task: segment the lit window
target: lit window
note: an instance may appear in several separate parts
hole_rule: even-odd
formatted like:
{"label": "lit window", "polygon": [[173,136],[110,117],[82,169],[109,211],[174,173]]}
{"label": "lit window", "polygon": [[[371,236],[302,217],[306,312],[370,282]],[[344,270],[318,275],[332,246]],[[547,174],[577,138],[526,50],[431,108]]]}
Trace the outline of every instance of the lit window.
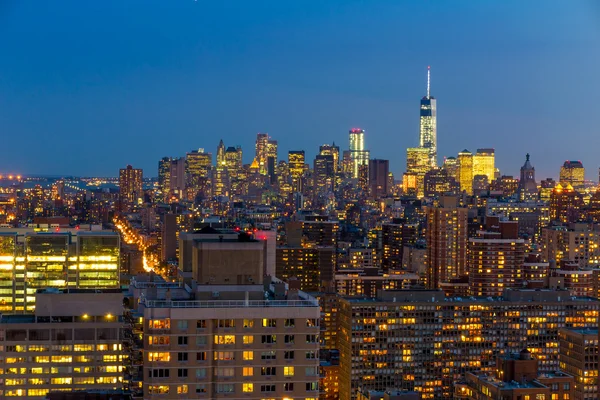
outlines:
{"label": "lit window", "polygon": [[253,392],[253,384],[251,383],[244,383],[243,386],[243,392]]}

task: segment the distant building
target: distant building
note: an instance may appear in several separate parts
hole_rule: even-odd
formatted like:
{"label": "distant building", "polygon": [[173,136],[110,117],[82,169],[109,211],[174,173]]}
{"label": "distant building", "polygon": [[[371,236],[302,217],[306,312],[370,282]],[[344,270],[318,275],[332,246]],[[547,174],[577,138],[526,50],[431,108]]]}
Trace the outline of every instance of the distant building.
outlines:
{"label": "distant building", "polygon": [[535,168],[531,165],[530,160],[530,156],[531,155],[527,154],[525,164],[521,167],[520,174],[520,178],[518,188],[519,197],[521,201],[527,201],[536,200],[539,198],[537,185],[535,179]]}
{"label": "distant building", "polygon": [[369,162],[369,182],[370,196],[374,199],[379,199],[388,195],[389,190],[388,185],[389,164],[389,160],[375,159],[371,159]]}
{"label": "distant building", "polygon": [[584,189],[585,170],[581,161],[566,161],[563,165],[560,170],[560,184],[564,187],[568,186],[568,185],[572,186],[575,191],[582,192]]}
{"label": "distant building", "polygon": [[135,169],[129,164],[127,167],[119,170],[119,193],[120,211],[125,212],[129,211],[143,200],[143,173],[142,169]]}
{"label": "distant building", "polygon": [[358,128],[354,128],[349,131],[349,156],[352,164],[351,171],[352,177],[358,179],[361,166],[368,167],[370,156],[369,150],[366,150],[365,143],[365,130]]}
{"label": "distant building", "polygon": [[484,148],[482,149],[477,149],[477,153],[473,155],[473,176],[481,175],[485,175],[487,178],[487,182],[491,183],[495,178],[495,150],[492,148]]}
{"label": "distant building", "polygon": [[576,222],[580,220],[582,209],[584,204],[581,194],[574,190],[570,184],[564,187],[560,184],[557,184],[552,191],[550,197],[550,219],[557,222],[566,223]]}
{"label": "distant building", "polygon": [[460,187],[460,190],[465,192],[470,196],[473,192],[473,154],[466,149],[458,154],[458,179]]}

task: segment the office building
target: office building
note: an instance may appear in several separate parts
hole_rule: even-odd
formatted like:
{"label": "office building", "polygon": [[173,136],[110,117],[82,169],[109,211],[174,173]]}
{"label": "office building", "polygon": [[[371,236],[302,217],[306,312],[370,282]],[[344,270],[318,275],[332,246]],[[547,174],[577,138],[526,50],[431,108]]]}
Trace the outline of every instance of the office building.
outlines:
{"label": "office building", "polygon": [[477,149],[477,152],[473,156],[473,176],[482,175],[487,177],[487,182],[490,183],[495,179],[495,150],[492,148],[484,148],[480,149]]}
{"label": "office building", "polygon": [[130,164],[127,167],[119,170],[119,193],[120,211],[125,212],[130,211],[133,207],[139,205],[143,200],[143,173],[142,169],[134,169]]}
{"label": "office building", "polygon": [[505,288],[512,288],[522,286],[523,265],[525,260],[525,240],[518,238],[518,221],[501,221],[499,217],[487,215],[485,231],[479,231],[477,237],[469,238],[468,253],[468,262],[469,294],[479,296],[501,296]]}
{"label": "office building", "polygon": [[170,191],[170,179],[171,165],[172,157],[163,157],[158,164],[158,185],[164,201],[168,199]]}
{"label": "office building", "polygon": [[61,391],[78,391],[85,390],[108,391],[122,389],[124,384],[122,337],[123,323],[123,295],[121,289],[105,290],[100,289],[67,291],[48,289],[43,289],[34,295],[37,306],[34,314],[3,314],[0,318],[0,338],[3,347],[2,358],[2,380],[0,380],[0,398],[45,399],[48,392]]}
{"label": "office building", "polygon": [[406,168],[407,174],[413,174],[416,178],[416,196],[421,199],[424,195],[424,178],[426,173],[432,169],[431,162],[431,152],[429,148],[419,147],[414,148],[407,148]]}
{"label": "office building", "polygon": [[437,167],[437,127],[436,104],[436,99],[430,95],[430,67],[428,67],[427,84],[427,89],[426,96],[423,97],[420,102],[420,124],[419,147],[428,149],[429,155],[429,164],[430,168]]}
{"label": "office building", "polygon": [[566,224],[579,221],[581,216],[583,206],[584,206],[582,195],[574,189],[570,184],[564,187],[559,182],[552,190],[550,197],[550,220]]}
{"label": "office building", "polygon": [[598,398],[598,361],[599,357],[598,338],[598,329],[597,328],[561,328],[559,332],[559,365],[561,370],[574,376],[575,380],[572,399],[577,400],[590,400]]}
{"label": "office building", "polygon": [[[499,194],[505,197],[511,197],[517,194],[519,189],[519,183],[520,181],[512,176],[502,175],[494,180],[491,185],[490,190],[495,194]],[[537,199],[537,188],[536,190],[536,196],[530,199]],[[523,200],[526,201],[534,201],[532,200]],[[527,197],[528,199],[531,197]]]}
{"label": "office building", "polygon": [[389,187],[388,189],[389,160],[373,159],[369,161],[369,190],[371,198],[375,199],[379,199],[388,195]]}
{"label": "office building", "polygon": [[402,291],[380,291],[375,299],[362,297],[344,298],[339,299],[337,340],[340,353],[340,393],[351,399],[357,398],[357,389],[383,391],[389,388],[418,391],[424,399],[453,398],[453,385],[471,371],[481,371],[489,374],[497,369],[496,356],[519,352],[526,347],[537,360],[541,374],[556,372],[559,366],[558,351],[560,327],[577,328],[597,328],[599,301],[595,299],[571,297],[566,291],[538,290],[507,290],[502,297],[445,297],[443,292],[438,290]]}
{"label": "office building", "polygon": [[537,185],[535,179],[535,168],[531,165],[530,160],[530,155],[526,153],[526,159],[525,164],[521,167],[519,184],[518,188],[519,198],[522,201],[528,201],[537,200],[539,196],[538,191]]}
{"label": "office building", "polygon": [[565,161],[563,165],[560,170],[560,184],[564,187],[570,185],[576,191],[582,193],[585,187],[584,184],[584,179],[585,170],[581,161]]}
{"label": "office building", "polygon": [[541,236],[542,228],[546,226],[550,223],[549,207],[547,203],[540,201],[523,201],[515,202],[510,200],[506,201],[490,199],[486,203],[486,210],[485,215],[496,215],[503,216],[510,220],[519,222],[519,237],[525,237],[532,238],[537,242]]}
{"label": "office building", "polygon": [[217,167],[221,166],[225,167],[226,165],[226,156],[225,158],[226,149],[225,145],[222,139],[221,139],[217,148],[216,159],[216,165]]}
{"label": "office building", "polygon": [[119,236],[115,233],[106,231],[86,231],[39,233],[33,232],[33,229],[22,229],[21,232],[6,230],[0,233],[0,258],[2,265],[0,272],[0,311],[8,313],[31,313],[36,309],[35,294],[38,289],[54,288],[59,289],[118,288],[120,284],[120,272],[119,268],[120,250]]}
{"label": "office building", "polygon": [[354,178],[358,180],[361,166],[368,168],[370,153],[365,147],[365,130],[358,128],[354,128],[349,131],[349,141],[350,145],[349,150],[349,155],[351,163],[351,175]]}
{"label": "office building", "polygon": [[302,149],[301,151],[288,151],[288,162],[289,172],[292,182],[292,190],[296,192],[302,192],[303,188],[303,184],[305,168],[305,153]]}
{"label": "office building", "polygon": [[333,155],[329,154],[318,154],[314,161],[314,171],[315,189],[316,193],[325,193],[334,190],[335,186],[336,172],[335,160]]}
{"label": "office building", "polygon": [[[145,399],[197,399],[244,398],[252,399],[275,398],[319,398],[319,325],[320,309],[316,299],[269,276],[266,284],[222,285],[199,285],[193,292],[190,288],[168,289],[136,289],[143,294],[134,295],[134,304],[138,303],[144,318],[144,375],[143,390]],[[224,282],[224,276],[216,280]]]}
{"label": "office building", "polygon": [[340,170],[340,151],[339,146],[336,146],[334,141],[332,145],[325,144],[319,147],[319,155],[325,156],[329,155],[333,157],[334,174],[337,175]]}
{"label": "office building", "polygon": [[443,195],[459,195],[459,186],[454,177],[450,176],[447,171],[442,168],[436,168],[427,172],[424,177],[424,197],[433,198],[438,198]]}
{"label": "office building", "polygon": [[426,207],[427,227],[426,231],[428,270],[428,283],[430,288],[437,288],[441,282],[447,282],[454,278],[458,278],[466,274],[468,234],[468,210],[458,206],[458,199],[454,197],[442,197],[439,206]]}
{"label": "office building", "polygon": [[458,154],[458,181],[460,186],[460,190],[467,193],[469,195],[473,195],[473,154],[466,149]]}
{"label": "office building", "polygon": [[483,400],[494,400],[498,399],[509,400],[519,400],[528,399],[532,400],[551,399],[560,400],[573,398],[575,380],[573,376],[560,371],[540,374],[538,370],[538,362],[527,349],[523,349],[520,353],[508,354],[498,357],[496,370],[491,374],[482,371],[466,372],[465,379],[455,384],[454,393],[454,399]]}
{"label": "office building", "polygon": [[230,190],[230,182],[229,175],[227,167],[223,165],[219,165],[212,169],[211,173],[212,183],[212,196],[229,196]]}
{"label": "office building", "polygon": [[334,247],[328,246],[319,246],[311,248],[282,246],[276,248],[276,268],[275,272],[276,276],[288,282],[293,279],[297,281],[301,290],[312,292],[331,290],[333,286],[336,261],[336,252]]}
{"label": "office building", "polygon": [[212,154],[204,151],[201,147],[200,149],[192,151],[186,154],[186,167],[187,187],[189,192],[190,192],[188,197],[193,200],[198,194],[209,195],[211,188],[211,177],[210,172],[212,168]]}
{"label": "office building", "polygon": [[456,157],[448,157],[444,159],[444,162],[442,166],[442,169],[446,171],[448,175],[448,176],[454,178],[458,183],[459,174],[459,170],[458,161]]}
{"label": "office building", "polygon": [[187,162],[185,158],[177,158],[175,159],[171,159],[170,167],[169,180],[169,193],[174,195],[181,200],[184,196],[187,185]]}

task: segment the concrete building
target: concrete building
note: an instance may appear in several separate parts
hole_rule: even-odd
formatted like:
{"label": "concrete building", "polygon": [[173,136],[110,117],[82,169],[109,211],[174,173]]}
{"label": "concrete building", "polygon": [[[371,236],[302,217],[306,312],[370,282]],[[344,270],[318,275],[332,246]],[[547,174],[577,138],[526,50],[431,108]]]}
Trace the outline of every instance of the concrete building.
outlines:
{"label": "concrete building", "polygon": [[122,322],[123,296],[121,289],[103,290],[78,290],[62,291],[49,289],[35,294],[37,306],[34,314],[24,314],[3,315],[0,319],[0,340],[4,349],[0,366],[3,372],[0,382],[0,398],[11,398],[44,399],[49,391],[100,390],[117,390],[123,388]]}
{"label": "concrete building", "polygon": [[557,264],[564,260],[572,262],[583,268],[589,268],[600,264],[600,225],[583,223],[574,223],[570,224],[552,225],[542,229],[542,237],[541,244],[543,261],[547,262],[554,260]]}
{"label": "concrete building", "polygon": [[577,400],[590,400],[598,398],[598,329],[577,329],[561,328],[559,332],[559,364],[561,369],[575,377],[574,391],[572,399]]}
{"label": "concrete building", "polygon": [[395,221],[392,223],[386,223],[381,225],[382,235],[382,266],[384,270],[393,269],[400,269],[402,266],[404,247],[414,245],[418,237],[418,226],[414,224],[403,223],[402,221]]}
{"label": "concrete building", "polygon": [[537,358],[540,373],[550,373],[558,369],[558,332],[560,327],[579,328],[597,328],[599,303],[597,299],[572,297],[567,291],[537,290],[507,290],[503,297],[461,297],[447,298],[440,290],[403,291],[379,291],[376,299],[361,297],[343,298],[339,300],[337,342],[340,353],[340,390],[341,398],[357,398],[358,389],[384,391],[388,388],[419,391],[423,398],[453,398],[453,382],[460,380],[466,372],[479,370],[488,373],[496,370],[496,355],[514,353],[526,348]]}
{"label": "concrete building", "polygon": [[290,288],[283,282],[274,278],[268,278],[264,285],[201,285],[194,288],[160,289],[150,287],[138,290],[134,297],[134,305],[139,299],[139,311],[144,317],[144,399],[197,399],[243,398],[252,399],[277,398],[319,398],[319,325],[320,309],[316,299],[300,291]]}

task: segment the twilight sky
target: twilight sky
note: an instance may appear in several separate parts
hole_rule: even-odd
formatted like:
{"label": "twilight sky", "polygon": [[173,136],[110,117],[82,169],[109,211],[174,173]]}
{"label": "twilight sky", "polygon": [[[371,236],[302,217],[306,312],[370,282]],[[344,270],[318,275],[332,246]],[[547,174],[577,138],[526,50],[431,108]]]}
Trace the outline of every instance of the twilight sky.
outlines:
{"label": "twilight sky", "polygon": [[432,93],[438,100],[438,161],[465,148],[495,147],[497,165],[503,174],[516,175],[529,151],[539,179],[556,175],[565,159],[582,160],[588,179],[598,180],[600,141],[600,2],[594,0],[400,1],[296,1],[118,0],[100,1],[0,0],[0,134],[2,150],[0,173],[59,174],[114,176],[127,163],[144,169],[145,176],[155,176],[160,156],[183,156],[188,150],[203,147],[215,154],[219,140],[243,147],[245,163],[252,161],[256,132],[267,132],[279,142],[279,158],[287,158],[287,150],[305,149],[311,164],[320,144],[334,142],[347,150],[349,127],[365,128],[367,145],[373,158],[390,159],[390,168],[398,179],[405,168],[405,148],[418,145],[418,103],[426,90],[426,65],[432,65]]}

